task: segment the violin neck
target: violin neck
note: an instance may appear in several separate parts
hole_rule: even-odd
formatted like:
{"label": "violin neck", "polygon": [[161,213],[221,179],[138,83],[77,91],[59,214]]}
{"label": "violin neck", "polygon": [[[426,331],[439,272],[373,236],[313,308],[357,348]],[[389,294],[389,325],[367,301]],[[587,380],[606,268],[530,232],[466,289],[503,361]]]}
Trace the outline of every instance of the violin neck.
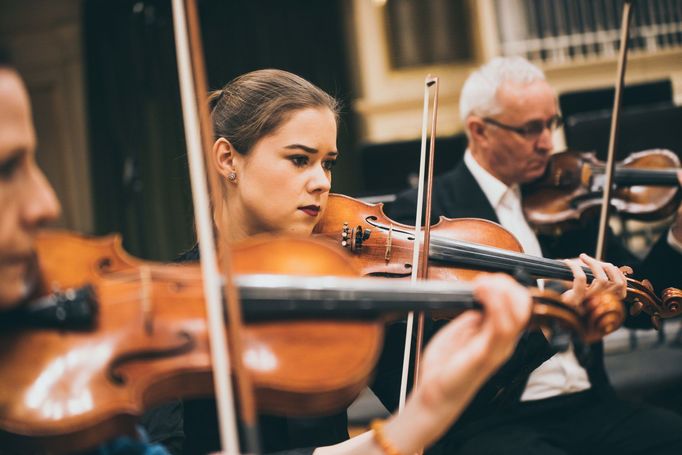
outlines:
{"label": "violin neck", "polygon": [[677,177],[677,169],[646,169],[626,168],[616,168],[614,178],[616,183],[621,186],[647,185],[658,186],[679,186],[679,181]]}
{"label": "violin neck", "polygon": [[[513,275],[520,271],[535,277],[566,280],[573,280],[573,274],[569,266],[561,261],[511,251],[503,249],[453,240],[434,235],[431,242],[430,251],[430,259],[490,271],[506,272]],[[590,282],[594,277],[590,269],[582,267]]]}
{"label": "violin neck", "polygon": [[279,275],[240,275],[235,280],[244,303],[243,307],[244,315],[247,320],[265,320],[295,318],[351,317],[355,319],[362,316],[370,320],[387,313],[402,313],[412,311],[461,310],[480,308],[473,296],[471,287],[467,284],[432,280],[413,283],[409,281],[400,281],[384,279],[362,279],[327,277],[303,277]]}
{"label": "violin neck", "polygon": [[[560,260],[550,259],[482,245],[459,241],[433,235],[430,247],[430,259],[455,265],[468,267],[490,272],[505,272],[514,275],[521,271],[536,278],[555,279],[573,281],[573,272],[567,264]],[[650,290],[641,282],[627,277],[627,288],[643,294],[650,294]],[[583,266],[583,270],[589,284],[596,278],[590,269]]]}

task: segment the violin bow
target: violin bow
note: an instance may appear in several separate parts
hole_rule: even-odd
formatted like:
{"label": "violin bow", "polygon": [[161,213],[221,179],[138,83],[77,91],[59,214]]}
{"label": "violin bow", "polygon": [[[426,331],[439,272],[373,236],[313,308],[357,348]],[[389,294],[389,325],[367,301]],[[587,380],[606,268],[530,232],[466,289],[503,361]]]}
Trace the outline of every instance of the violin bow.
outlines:
{"label": "violin bow", "polygon": [[[241,308],[237,290],[233,281],[231,253],[222,235],[216,244],[211,213],[211,201],[213,207],[219,207],[220,188],[217,173],[206,166],[205,157],[209,164],[214,135],[207,104],[202,96],[208,92],[196,0],[172,0],[174,30],[185,135],[188,153],[196,227],[198,236],[209,332],[209,339],[218,412],[221,448],[229,454],[240,454],[240,448],[230,372],[234,371],[239,394],[247,453],[260,453],[258,431],[252,382],[243,364],[241,335],[243,331]],[[227,303],[226,311],[229,330],[226,335],[224,321],[223,294]],[[228,351],[227,346],[231,347],[231,359]],[[218,267],[218,256],[220,260],[220,271]]]}
{"label": "violin bow", "polygon": [[620,42],[620,47],[615,92],[610,131],[606,168],[605,183],[601,208],[595,258],[600,261],[604,259],[606,252],[606,234],[608,223],[615,165],[615,151],[617,146],[620,123],[620,116],[624,79],[627,62],[629,31],[632,13],[632,5],[634,0],[624,0]]}
{"label": "violin bow", "polygon": [[[438,105],[439,78],[430,74],[425,78],[420,161],[419,181],[417,203],[412,264],[417,264],[417,267],[412,266],[411,281],[415,282],[419,279],[426,279],[428,275],[428,265],[430,238],[434,160]],[[402,373],[399,401],[399,412],[403,409],[406,401],[414,320],[414,311],[408,314],[407,321]],[[415,386],[419,379],[419,368],[424,328],[424,312],[419,312],[417,318],[417,330],[415,348],[414,373],[414,380]],[[430,92],[430,87],[434,87],[434,94],[429,142],[429,162],[428,173],[425,179],[425,164]],[[422,220],[423,197],[425,182],[426,180],[426,201],[424,225],[424,244],[420,254],[420,235]]]}

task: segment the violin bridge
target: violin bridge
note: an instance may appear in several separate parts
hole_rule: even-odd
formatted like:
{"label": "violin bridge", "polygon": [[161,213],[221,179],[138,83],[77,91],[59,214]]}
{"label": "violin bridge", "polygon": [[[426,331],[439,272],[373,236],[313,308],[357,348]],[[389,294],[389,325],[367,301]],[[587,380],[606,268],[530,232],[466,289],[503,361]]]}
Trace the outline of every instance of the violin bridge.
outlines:
{"label": "violin bridge", "polygon": [[559,187],[561,186],[561,181],[563,174],[563,172],[561,168],[557,168],[559,169],[556,169],[553,175],[553,182],[554,186]]}
{"label": "violin bridge", "polygon": [[591,185],[592,181],[592,170],[588,163],[584,163],[581,169],[581,175],[580,179],[583,186],[588,187]]}
{"label": "violin bridge", "polygon": [[385,259],[386,263],[389,263],[391,258],[392,250],[392,235],[393,227],[392,222],[389,227],[388,234],[386,242],[386,247],[384,259]]}
{"label": "violin bridge", "polygon": [[143,324],[145,332],[149,335],[152,335],[153,331],[153,321],[151,297],[151,287],[152,285],[150,268],[146,266],[142,266],[140,269],[141,293],[141,297],[143,317]]}

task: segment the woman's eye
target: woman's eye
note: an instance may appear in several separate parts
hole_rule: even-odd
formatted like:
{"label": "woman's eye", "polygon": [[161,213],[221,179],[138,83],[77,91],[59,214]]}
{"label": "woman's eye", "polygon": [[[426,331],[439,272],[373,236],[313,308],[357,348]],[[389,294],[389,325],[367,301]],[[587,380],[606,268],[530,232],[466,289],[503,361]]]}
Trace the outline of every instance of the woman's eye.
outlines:
{"label": "woman's eye", "polygon": [[307,165],[309,160],[307,156],[293,156],[289,158],[296,167],[303,167]]}
{"label": "woman's eye", "polygon": [[323,168],[326,170],[331,171],[336,164],[336,159],[332,159],[328,160],[324,160],[322,164]]}

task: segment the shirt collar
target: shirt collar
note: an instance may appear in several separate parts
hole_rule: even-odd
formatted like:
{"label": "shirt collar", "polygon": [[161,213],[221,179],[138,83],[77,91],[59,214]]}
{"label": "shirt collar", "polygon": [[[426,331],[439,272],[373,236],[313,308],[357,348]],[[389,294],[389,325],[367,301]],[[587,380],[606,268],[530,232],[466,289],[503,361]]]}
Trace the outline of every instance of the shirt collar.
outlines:
{"label": "shirt collar", "polygon": [[511,189],[518,198],[518,185],[513,185],[509,187],[491,174],[478,163],[469,149],[467,149],[464,155],[464,162],[467,167],[481,188],[493,208],[497,209],[506,193]]}

